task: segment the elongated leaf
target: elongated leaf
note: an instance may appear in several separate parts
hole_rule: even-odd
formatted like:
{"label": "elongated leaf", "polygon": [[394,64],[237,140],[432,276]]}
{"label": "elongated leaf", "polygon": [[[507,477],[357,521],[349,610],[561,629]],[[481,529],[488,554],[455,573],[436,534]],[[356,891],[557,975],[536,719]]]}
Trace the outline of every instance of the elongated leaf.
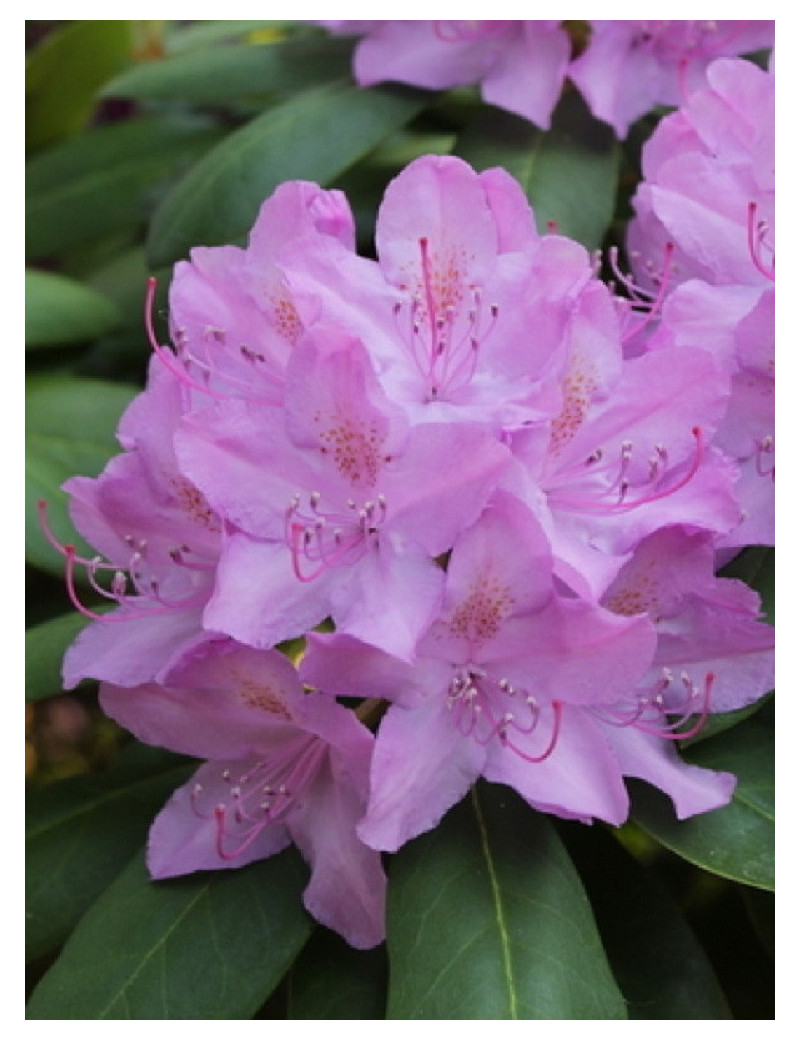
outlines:
{"label": "elongated leaf", "polygon": [[136,119],[98,128],[40,155],[28,165],[26,175],[26,252],[29,260],[44,258],[123,228],[143,226],[155,206],[169,179],[181,173],[221,138],[223,131],[206,118],[165,116]]}
{"label": "elongated leaf", "polygon": [[114,305],[100,293],[79,282],[59,275],[32,270],[25,272],[25,347],[50,346],[56,344],[66,344],[92,339],[111,331],[119,323],[120,315]]}
{"label": "elongated leaf", "polygon": [[174,789],[186,780],[194,767],[184,758],[135,745],[136,757],[123,759],[107,772],[67,779],[48,786],[28,796],[26,817],[26,959],[48,954],[62,944],[83,914],[144,843],[150,822]]}
{"label": "elongated leaf", "polygon": [[154,215],[148,241],[148,255],[151,266],[167,265],[186,255],[192,246],[243,241],[263,201],[286,179],[303,179],[328,184],[419,111],[425,102],[422,92],[396,88],[362,90],[349,82],[337,82],[307,90],[272,108],[226,138],[185,176]]}
{"label": "elongated leaf", "polygon": [[250,1019],[285,973],[311,932],[312,922],[303,909],[300,896],[308,875],[294,849],[289,849],[275,857],[239,869],[207,873],[158,883],[149,881],[141,853],[137,855],[84,916],[55,963],[36,988],[27,1006],[28,1019]]}
{"label": "elongated leaf", "polygon": [[625,1004],[610,972],[585,893],[565,851],[548,820],[504,787],[482,785],[447,815],[438,828],[403,847],[393,860],[390,878],[387,925],[390,972],[388,1019],[625,1019]]}
{"label": "elongated leaf", "polygon": [[35,148],[80,129],[92,112],[99,87],[125,64],[130,56],[132,39],[130,21],[85,20],[72,23],[48,36],[30,56],[26,69],[26,147]]}
{"label": "elongated leaf", "polygon": [[591,902],[612,970],[627,1002],[629,1018],[643,1020],[666,1019],[724,1019],[732,1017],[724,994],[703,948],[682,915],[679,906],[654,873],[639,865],[607,831],[598,826],[589,828],[576,824],[561,824],[559,831],[578,870]]}
{"label": "elongated leaf", "polygon": [[159,61],[139,64],[128,69],[105,86],[104,96],[215,105],[243,98],[261,96],[273,91],[290,91],[345,77],[349,71],[352,40],[314,37],[309,39],[287,40],[266,44],[224,45],[211,50],[192,51]]}
{"label": "elongated leaf", "polygon": [[513,114],[497,110],[483,110],[458,139],[454,151],[480,170],[502,165],[519,181],[534,208],[539,232],[545,233],[549,222],[555,222],[559,233],[576,239],[590,249],[598,248],[612,221],[616,197],[619,162],[619,148],[610,129],[593,118],[582,99],[574,92],[568,92],[562,98],[554,113],[550,130],[545,132]]}
{"label": "elongated leaf", "polygon": [[287,28],[297,24],[283,20],[211,20],[173,24],[166,35],[167,50],[172,55],[195,49],[207,50],[222,43],[254,36],[279,37]]}
{"label": "elongated leaf", "polygon": [[114,436],[119,417],[136,392],[135,388],[98,380],[45,377],[31,377],[26,388],[26,561],[59,576],[63,571],[63,559],[47,541],[39,524],[37,503],[41,498],[47,501],[51,527],[62,542],[75,542],[83,553],[93,555],[93,551],[76,535],[66,510],[67,497],[60,489],[61,484],[72,475],[96,476],[110,458],[119,448]]}
{"label": "elongated leaf", "polygon": [[633,819],[656,840],[687,860],[718,875],[763,889],[774,890],[775,852],[774,817],[774,733],[762,720],[763,711],[725,733],[686,749],[683,756],[689,761],[702,767],[730,772],[738,776],[738,783],[730,805],[680,822],[676,820],[670,803],[659,791],[638,783],[632,784]]}
{"label": "elongated leaf", "polygon": [[385,1019],[387,972],[386,950],[384,945],[372,950],[362,951],[351,948],[338,936],[326,929],[317,929],[293,966],[290,978],[289,1019],[345,1020]]}

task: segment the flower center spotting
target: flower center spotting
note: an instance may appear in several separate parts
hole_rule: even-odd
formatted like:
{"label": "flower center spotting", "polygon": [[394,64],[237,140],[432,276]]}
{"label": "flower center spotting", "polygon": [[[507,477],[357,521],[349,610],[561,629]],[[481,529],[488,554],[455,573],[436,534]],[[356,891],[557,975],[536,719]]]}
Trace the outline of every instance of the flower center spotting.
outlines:
{"label": "flower center spotting", "polygon": [[237,680],[237,694],[245,705],[264,711],[285,721],[292,722],[293,720],[281,692],[268,684],[263,682],[257,682],[248,676],[234,673]]}
{"label": "flower center spotting", "polygon": [[448,623],[449,630],[454,636],[462,638],[474,646],[494,637],[498,632],[504,619],[509,615],[514,601],[509,588],[492,575],[483,575],[470,585],[467,596],[453,611]]}
{"label": "flower center spotting", "polygon": [[185,478],[179,476],[171,479],[170,484],[179,506],[185,515],[198,525],[213,533],[221,532],[221,527],[219,519],[208,503],[204,495],[192,484]]}
{"label": "flower center spotting", "polygon": [[390,459],[382,454],[384,437],[375,421],[360,420],[346,416],[336,416],[324,423],[322,415],[318,413],[314,420],[321,428],[319,434],[320,452],[331,460],[342,477],[355,488],[372,488],[376,483],[382,464]]}
{"label": "flower center spotting", "polygon": [[575,435],[583,422],[593,394],[598,389],[598,384],[591,371],[591,366],[579,357],[572,357],[570,368],[562,383],[562,390],[564,402],[561,412],[551,423],[550,440],[550,452],[556,456]]}
{"label": "flower center spotting", "polygon": [[270,301],[272,308],[272,324],[279,336],[292,346],[296,344],[303,330],[302,323],[293,301],[286,294],[272,297]]}

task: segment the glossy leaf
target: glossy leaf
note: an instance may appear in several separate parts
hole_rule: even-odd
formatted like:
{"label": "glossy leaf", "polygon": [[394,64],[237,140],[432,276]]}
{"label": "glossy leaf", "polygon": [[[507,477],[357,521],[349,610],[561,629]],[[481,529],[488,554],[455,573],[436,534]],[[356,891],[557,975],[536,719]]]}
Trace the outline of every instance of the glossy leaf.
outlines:
{"label": "glossy leaf", "polygon": [[385,1019],[387,968],[386,949],[384,945],[371,950],[362,951],[353,949],[334,933],[326,929],[318,928],[292,967],[290,976],[288,1017],[292,1019],[341,1020]]}
{"label": "glossy leaf", "polygon": [[727,732],[686,749],[683,753],[688,762],[707,768],[730,772],[738,777],[738,783],[730,805],[680,822],[676,820],[670,802],[659,792],[638,782],[632,784],[633,819],[657,841],[692,863],[721,876],[763,889],[773,890],[775,865],[774,800],[774,733],[763,720],[761,712]]}
{"label": "glossy leaf", "polygon": [[559,830],[576,865],[591,902],[612,970],[628,1005],[628,1018],[641,1020],[698,1019],[725,1019],[731,1016],[724,994],[703,948],[684,918],[676,901],[654,872],[642,866],[601,826],[585,827],[579,824],[562,824]]}
{"label": "glossy leaf", "polygon": [[610,129],[593,118],[578,94],[566,93],[554,111],[550,131],[543,131],[523,119],[505,111],[484,109],[456,141],[455,152],[479,170],[501,165],[519,181],[534,209],[539,233],[546,233],[550,221],[556,224],[558,233],[574,238],[590,249],[598,248],[611,223],[616,199],[619,164],[619,148]]}
{"label": "glossy leaf", "polygon": [[93,339],[110,331],[118,324],[120,316],[115,306],[100,293],[77,281],[52,273],[27,269],[25,276],[25,347],[36,347],[77,342]]}
{"label": "glossy leaf", "polygon": [[225,45],[209,50],[191,51],[155,62],[144,63],[131,67],[105,86],[103,96],[202,104],[218,106],[238,99],[261,96],[274,91],[286,92],[344,77],[349,72],[352,41],[333,38],[290,39],[266,44]]}
{"label": "glossy leaf", "polygon": [[144,117],[99,127],[38,156],[28,164],[26,171],[26,253],[30,261],[47,257],[121,229],[142,227],[164,190],[165,182],[182,172],[221,138],[223,131],[204,117],[192,116]]}
{"label": "glossy leaf", "polygon": [[124,758],[106,772],[66,779],[29,794],[26,809],[26,959],[39,957],[59,948],[80,918],[142,845],[150,823],[174,789],[186,780],[194,767],[185,758],[134,745],[135,757]]}
{"label": "glossy leaf", "polygon": [[327,185],[371,150],[385,137],[410,119],[423,105],[422,93],[403,88],[362,90],[349,82],[338,82],[304,91],[271,108],[228,137],[195,166],[172,191],[152,219],[147,253],[152,266],[166,265],[186,256],[192,246],[221,244],[244,240],[263,202],[282,181],[301,178]]}
{"label": "glossy leaf", "polygon": [[26,69],[26,147],[32,149],[79,130],[91,115],[99,87],[129,60],[132,40],[130,22],[122,20],[82,20],[67,25],[45,38],[30,56]]}
{"label": "glossy leaf", "polygon": [[26,391],[26,561],[59,576],[63,571],[63,558],[47,541],[41,529],[37,511],[37,501],[46,499],[51,527],[62,542],[74,542],[83,553],[94,554],[76,534],[66,510],[67,496],[60,490],[61,484],[73,475],[95,476],[103,469],[109,459],[120,448],[114,436],[119,417],[136,392],[135,388],[105,381],[41,376],[28,378]]}
{"label": "glossy leaf", "polygon": [[310,934],[313,925],[300,900],[308,874],[294,848],[278,855],[236,870],[199,873],[188,877],[154,883],[148,877],[141,852],[135,857],[84,916],[51,969],[43,977],[27,1005],[27,1019],[250,1019],[281,979]]}
{"label": "glossy leaf", "polygon": [[584,890],[569,858],[549,821],[505,787],[482,785],[450,812],[435,830],[404,846],[391,862],[387,924],[390,977],[387,1018],[400,1019],[625,1019],[625,1004],[611,974]]}

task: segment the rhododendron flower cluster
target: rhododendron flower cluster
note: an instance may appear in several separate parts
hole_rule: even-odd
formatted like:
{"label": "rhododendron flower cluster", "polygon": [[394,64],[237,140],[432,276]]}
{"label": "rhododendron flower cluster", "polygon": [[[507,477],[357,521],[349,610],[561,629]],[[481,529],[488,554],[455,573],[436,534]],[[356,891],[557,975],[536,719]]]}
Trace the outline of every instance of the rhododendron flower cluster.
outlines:
{"label": "rhododendron flower cluster", "polygon": [[[263,204],[246,247],[199,247],[175,267],[169,298],[170,347],[154,336],[148,384],[119,422],[120,453],[99,477],[68,481],[74,525],[101,555],[87,560],[62,545],[73,602],[92,619],[64,660],[66,685],[99,678],[103,709],[141,739],[206,761],[157,817],[149,836],[148,865],[154,878],[248,863],[295,843],[311,867],[306,908],[358,948],[382,941],[385,881],[380,855],[433,828],[479,777],[513,788],[534,809],[567,819],[622,824],[630,810],[625,778],[640,778],[667,792],[680,819],[727,804],[736,778],[683,763],[675,743],[699,732],[709,714],[747,706],[772,688],[772,629],[760,620],[758,596],[743,583],[716,575],[720,554],[765,534],[768,494],[765,386],[773,246],[768,134],[758,132],[772,78],[749,64],[725,60],[710,66],[707,83],[650,141],[632,230],[640,295],[620,296],[599,277],[600,259],[559,233],[540,234],[520,185],[500,168],[479,173],[455,156],[422,156],[388,186],[377,217],[375,259],[357,254],[353,218],[343,193],[304,182],[286,182]],[[452,26],[435,40],[478,63],[478,36]],[[113,603],[111,613],[94,612],[81,595],[79,570]],[[523,49],[532,33],[504,28],[490,38]],[[715,181],[696,176],[712,165]]]}
{"label": "rhododendron flower cluster", "polygon": [[612,126],[618,137],[625,138],[632,123],[658,105],[676,105],[701,84],[706,67],[717,57],[758,51],[774,46],[774,21],[717,21],[593,20],[585,24],[544,21],[328,21],[319,23],[335,34],[361,35],[353,57],[353,74],[361,87],[385,81],[397,81],[433,90],[480,83],[482,100],[519,115],[546,130],[567,79],[580,91],[594,115]]}

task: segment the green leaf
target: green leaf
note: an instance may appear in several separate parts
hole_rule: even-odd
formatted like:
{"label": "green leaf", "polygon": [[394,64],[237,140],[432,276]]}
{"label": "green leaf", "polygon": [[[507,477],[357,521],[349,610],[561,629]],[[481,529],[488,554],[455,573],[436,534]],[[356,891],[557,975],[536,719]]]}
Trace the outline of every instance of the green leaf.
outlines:
{"label": "green leaf", "polygon": [[55,274],[26,269],[25,276],[25,347],[50,346],[56,344],[66,344],[93,339],[111,331],[118,324],[120,316],[115,306],[100,293],[77,281]]}
{"label": "green leaf", "polygon": [[598,249],[612,221],[616,199],[619,164],[619,147],[610,128],[594,119],[580,96],[574,91],[564,93],[554,113],[549,131],[540,130],[529,122],[508,112],[485,108],[458,139],[454,151],[480,171],[501,165],[519,181],[534,209],[539,233],[546,233],[549,222],[555,222],[558,233],[575,239],[590,249]]}
{"label": "green leaf", "polygon": [[63,573],[63,558],[48,542],[41,530],[37,508],[38,500],[45,500],[51,527],[60,541],[76,543],[79,552],[93,556],[94,552],[76,535],[66,510],[67,496],[60,489],[62,482],[74,475],[96,476],[119,447],[115,437],[115,430],[121,414],[136,392],[135,388],[105,381],[42,376],[28,378],[26,391],[26,560],[46,571],[59,575]]}
{"label": "green leaf", "polygon": [[169,180],[181,174],[220,139],[224,131],[204,116],[172,115],[132,119],[91,130],[38,156],[27,165],[26,173],[26,255],[34,260],[57,254],[120,229],[143,226],[165,190]]}
{"label": "green leaf", "polygon": [[62,944],[83,914],[143,844],[150,823],[174,789],[188,778],[194,766],[181,757],[134,745],[139,757],[125,757],[106,772],[70,778],[49,785],[26,796],[26,960],[30,960],[52,952]]}
{"label": "green leaf", "polygon": [[390,973],[387,1019],[625,1019],[625,1004],[610,972],[585,893],[570,860],[549,821],[505,787],[481,784],[431,832],[404,846],[391,862],[387,926]]}
{"label": "green leaf", "polygon": [[195,245],[211,245],[243,241],[263,202],[283,180],[302,179],[328,184],[370,151],[389,134],[410,120],[425,104],[422,92],[401,88],[363,90],[348,82],[337,82],[305,91],[270,109],[227,137],[188,173],[163,202],[152,220],[147,247],[151,266],[158,267],[179,260]]}
{"label": "green leaf", "polygon": [[684,918],[677,903],[653,871],[642,867],[602,826],[587,828],[579,824],[560,824],[559,831],[578,870],[591,902],[611,968],[627,1002],[629,1018],[641,1020],[667,1019],[724,1019],[732,1017],[723,991],[703,948]]}
{"label": "green leaf", "polygon": [[211,20],[186,23],[172,24],[166,34],[166,45],[169,53],[175,54],[194,49],[208,49],[229,41],[242,39],[246,37],[269,38],[279,37],[286,29],[296,24],[286,20]]}
{"label": "green leaf", "polygon": [[293,39],[266,44],[223,45],[211,50],[192,51],[161,60],[132,66],[105,86],[104,96],[212,105],[217,106],[243,98],[258,97],[274,91],[288,92],[347,76],[350,66],[352,41],[338,38],[313,37],[308,39]]}
{"label": "green leaf", "polygon": [[318,928],[292,967],[290,978],[289,1019],[343,1020],[385,1019],[387,972],[386,949],[384,945],[371,950],[355,950],[336,934],[326,929]]}
{"label": "green leaf", "polygon": [[61,663],[66,649],[89,622],[77,610],[26,629],[25,636],[25,702],[41,700],[62,692]]}
{"label": "green leaf", "polygon": [[214,872],[154,883],[148,879],[142,855],[138,854],[83,917],[55,963],[36,988],[27,1006],[27,1019],[249,1019],[272,992],[308,938],[313,926],[300,901],[308,874],[294,848],[279,855],[235,870]]}
{"label": "green leaf", "polygon": [[734,773],[739,779],[731,803],[722,808],[681,821],[675,819],[671,803],[661,792],[637,782],[632,783],[632,819],[657,841],[690,862],[720,876],[762,889],[774,890],[775,852],[774,815],[774,733],[763,720],[763,711],[720,735],[686,749],[683,756],[688,762],[706,768]]}
{"label": "green leaf", "polygon": [[121,69],[130,58],[132,39],[130,21],[83,20],[67,25],[48,36],[31,54],[26,67],[26,148],[33,149],[77,131],[83,126],[93,111],[98,90],[109,77]]}

